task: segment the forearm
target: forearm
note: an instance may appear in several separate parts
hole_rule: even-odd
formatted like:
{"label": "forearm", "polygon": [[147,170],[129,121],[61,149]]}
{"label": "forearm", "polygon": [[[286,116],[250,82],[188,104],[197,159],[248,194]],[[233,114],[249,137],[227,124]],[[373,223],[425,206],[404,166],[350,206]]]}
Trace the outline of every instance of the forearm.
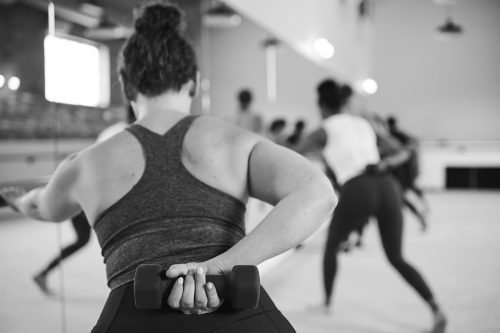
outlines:
{"label": "forearm", "polygon": [[405,149],[401,150],[394,154],[386,157],[383,160],[389,169],[390,168],[396,167],[404,163],[409,159],[410,155],[410,154],[409,150]]}
{"label": "forearm", "polygon": [[226,252],[213,259],[224,271],[228,271],[235,265],[255,265],[295,247],[311,235],[328,219],[334,208],[337,200],[332,188],[328,190],[314,193],[303,191],[292,194],[282,199],[274,208],[248,235]]}

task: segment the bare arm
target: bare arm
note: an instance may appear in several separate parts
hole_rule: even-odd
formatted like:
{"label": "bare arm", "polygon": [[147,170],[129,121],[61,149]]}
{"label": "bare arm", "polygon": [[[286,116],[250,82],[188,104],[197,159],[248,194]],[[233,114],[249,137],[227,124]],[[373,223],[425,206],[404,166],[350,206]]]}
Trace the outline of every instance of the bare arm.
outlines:
{"label": "bare arm", "polygon": [[9,193],[3,192],[2,194],[10,205],[21,213],[34,219],[45,221],[54,221],[56,222],[63,221],[75,215],[81,210],[80,207],[74,198],[74,185],[78,174],[76,165],[73,160],[74,156],[70,156],[60,164],[51,178],[47,186],[34,189],[27,193],[10,191]]}
{"label": "bare arm", "polygon": [[322,150],[326,145],[327,141],[327,137],[326,133],[323,128],[319,128],[310,134],[301,142],[298,145],[294,150],[300,154],[306,154],[311,152],[318,151]]}
{"label": "bare arm", "polygon": [[322,223],[326,221],[336,205],[337,200],[331,184],[323,173],[315,168],[310,162],[300,155],[266,140],[262,140],[256,143],[249,157],[249,190],[251,196],[275,205],[274,209],[245,237],[229,250],[210,261],[227,273],[235,264],[243,264],[256,265],[289,249],[294,247],[303,241],[319,228]]}
{"label": "bare arm", "polygon": [[384,158],[379,162],[380,169],[384,170],[392,168],[397,167],[406,162],[411,156],[412,149],[416,149],[414,143],[410,141],[408,144],[404,145],[400,143],[393,137],[387,132],[382,132],[378,131],[377,134],[377,138],[379,142],[378,146],[379,146],[380,155]]}

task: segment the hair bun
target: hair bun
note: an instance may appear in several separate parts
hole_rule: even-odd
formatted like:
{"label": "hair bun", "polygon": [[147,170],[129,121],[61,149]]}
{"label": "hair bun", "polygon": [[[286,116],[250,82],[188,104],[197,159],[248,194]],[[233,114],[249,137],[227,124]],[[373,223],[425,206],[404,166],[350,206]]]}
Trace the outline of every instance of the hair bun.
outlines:
{"label": "hair bun", "polygon": [[182,30],[182,14],[180,10],[177,6],[170,4],[161,4],[157,3],[157,4],[143,6],[137,13],[137,16],[135,20],[135,29],[137,33],[144,34],[153,34],[162,31],[171,30],[178,33]]}

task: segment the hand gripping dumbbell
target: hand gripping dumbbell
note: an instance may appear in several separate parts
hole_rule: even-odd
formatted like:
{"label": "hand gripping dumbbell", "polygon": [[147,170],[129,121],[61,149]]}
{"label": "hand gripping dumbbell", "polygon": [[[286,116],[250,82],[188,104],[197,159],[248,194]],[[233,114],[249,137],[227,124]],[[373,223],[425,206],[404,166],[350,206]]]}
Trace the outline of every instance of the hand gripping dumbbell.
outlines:
{"label": "hand gripping dumbbell", "polygon": [[[259,272],[256,266],[248,265],[234,266],[229,276],[223,275],[206,275],[206,281],[213,283],[218,293],[219,297],[231,302],[233,308],[238,309],[243,309],[256,308],[258,304],[260,295],[260,281]],[[161,308],[163,301],[169,294],[176,279],[167,278],[165,269],[161,265],[155,264],[142,264],[137,267],[134,280],[134,295],[136,307],[140,309],[157,309]]]}

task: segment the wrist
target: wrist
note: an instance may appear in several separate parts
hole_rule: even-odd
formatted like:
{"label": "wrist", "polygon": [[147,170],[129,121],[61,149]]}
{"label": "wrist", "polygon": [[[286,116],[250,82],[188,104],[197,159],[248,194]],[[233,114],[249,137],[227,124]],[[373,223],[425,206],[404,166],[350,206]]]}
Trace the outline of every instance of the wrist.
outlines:
{"label": "wrist", "polygon": [[207,261],[204,263],[208,266],[212,266],[217,268],[217,270],[223,273],[226,275],[230,274],[231,271],[234,265],[229,264],[225,261],[221,259],[219,254],[219,256],[218,256]]}

